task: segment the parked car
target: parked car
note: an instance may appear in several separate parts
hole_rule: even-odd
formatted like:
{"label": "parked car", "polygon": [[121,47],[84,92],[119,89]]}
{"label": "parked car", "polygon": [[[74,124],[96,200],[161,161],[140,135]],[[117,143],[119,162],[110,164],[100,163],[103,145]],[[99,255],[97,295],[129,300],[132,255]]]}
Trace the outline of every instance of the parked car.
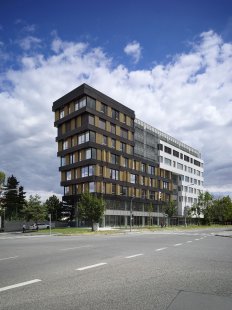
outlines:
{"label": "parked car", "polygon": [[37,223],[39,224],[34,223],[34,224],[29,226],[30,231],[31,230],[44,229],[49,229],[50,227],[50,225],[49,224]]}

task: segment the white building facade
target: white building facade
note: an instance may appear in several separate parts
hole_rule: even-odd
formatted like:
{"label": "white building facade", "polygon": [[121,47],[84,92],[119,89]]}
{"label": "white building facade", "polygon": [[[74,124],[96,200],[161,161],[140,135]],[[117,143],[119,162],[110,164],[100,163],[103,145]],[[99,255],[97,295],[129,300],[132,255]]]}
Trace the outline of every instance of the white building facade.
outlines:
{"label": "white building facade", "polygon": [[203,160],[201,159],[201,155],[199,151],[166,134],[159,130],[135,118],[135,153],[146,158],[153,160],[157,163],[159,163],[160,168],[171,171],[173,175],[174,187],[174,192],[173,199],[177,201],[178,211],[178,215],[181,216],[186,215],[188,209],[191,208],[194,203],[196,203],[199,195],[204,189],[203,184],[204,180],[203,175],[204,171]]}

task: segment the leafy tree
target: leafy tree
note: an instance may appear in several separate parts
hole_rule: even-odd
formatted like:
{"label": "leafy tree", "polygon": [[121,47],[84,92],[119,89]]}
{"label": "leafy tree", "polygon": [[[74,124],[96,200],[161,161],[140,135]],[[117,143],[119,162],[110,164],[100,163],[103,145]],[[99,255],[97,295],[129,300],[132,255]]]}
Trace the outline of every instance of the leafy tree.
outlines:
{"label": "leafy tree", "polygon": [[61,201],[59,200],[57,196],[53,195],[46,200],[45,205],[47,209],[48,214],[51,214],[52,219],[56,221],[60,220],[62,217],[63,205]]}
{"label": "leafy tree", "polygon": [[176,214],[177,210],[176,201],[171,200],[165,205],[164,209],[164,213],[168,215],[168,222],[170,226],[170,221],[171,217],[172,217]]}
{"label": "leafy tree", "polygon": [[40,196],[36,194],[35,196],[31,195],[30,194],[29,199],[24,207],[23,211],[24,217],[27,221],[33,220],[36,224],[40,221],[44,221],[47,216],[47,210],[45,206],[41,203]]}
{"label": "leafy tree", "polygon": [[92,232],[94,229],[94,223],[99,223],[99,222],[103,215],[105,206],[104,201],[96,196],[91,194],[88,192],[81,194],[81,197],[80,201],[78,205],[78,212],[81,219],[85,220],[90,222],[92,226]]}
{"label": "leafy tree", "polygon": [[215,221],[224,223],[232,220],[232,202],[230,197],[228,196],[215,200],[212,206],[212,212],[214,220]]}

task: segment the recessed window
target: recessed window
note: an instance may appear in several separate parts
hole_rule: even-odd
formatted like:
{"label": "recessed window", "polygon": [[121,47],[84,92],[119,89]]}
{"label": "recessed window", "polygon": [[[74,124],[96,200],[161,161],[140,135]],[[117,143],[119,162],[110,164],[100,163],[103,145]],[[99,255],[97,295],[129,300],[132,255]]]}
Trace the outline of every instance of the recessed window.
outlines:
{"label": "recessed window", "polygon": [[84,97],[82,98],[77,101],[76,100],[75,107],[75,111],[76,111],[86,106],[86,97]]}
{"label": "recessed window", "polygon": [[63,150],[69,149],[68,148],[68,140],[64,140],[66,141],[63,141]]}
{"label": "recessed window", "polygon": [[120,151],[125,152],[126,152],[126,144],[122,142],[120,142]]}
{"label": "recessed window", "polygon": [[94,175],[95,173],[95,166],[91,165],[90,166],[86,166],[81,168],[81,177],[85,177]]}
{"label": "recessed window", "polygon": [[114,169],[110,169],[110,178],[115,180],[119,180],[119,171]]}
{"label": "recessed window", "polygon": [[171,148],[170,148],[166,146],[165,145],[164,150],[165,152],[169,154],[171,154]]}
{"label": "recessed window", "polygon": [[119,120],[119,111],[118,111],[114,109],[112,109],[112,118],[116,120]]}
{"label": "recessed window", "polygon": [[63,109],[61,110],[60,111],[60,119],[64,117],[64,109]]}
{"label": "recessed window", "polygon": [[110,124],[111,126],[111,132],[112,134],[116,134],[116,126],[114,124]]}
{"label": "recessed window", "polygon": [[121,137],[127,139],[128,139],[128,131],[122,128],[121,129]]}
{"label": "recessed window", "polygon": [[104,129],[102,130],[106,130],[106,121],[102,119],[99,119],[99,128]]}
{"label": "recessed window", "polygon": [[94,182],[90,182],[89,185],[89,191],[90,193],[95,192],[95,183]]}
{"label": "recessed window", "polygon": [[111,147],[115,149],[116,145],[116,140],[115,139],[111,139]]}
{"label": "recessed window", "polygon": [[114,164],[119,164],[119,156],[114,154],[111,154],[111,163]]}
{"label": "recessed window", "polygon": [[105,114],[107,114],[107,106],[105,104],[101,103],[100,109],[100,113],[101,112]]}
{"label": "recessed window", "polygon": [[102,138],[102,143],[103,145],[107,145],[107,136],[103,135]]}
{"label": "recessed window", "polygon": [[70,170],[66,172],[66,180],[68,180],[66,181],[71,180],[71,170]]}
{"label": "recessed window", "polygon": [[95,119],[93,115],[88,115],[88,123],[91,125],[95,125]]}
{"label": "recessed window", "polygon": [[78,143],[79,145],[85,143],[89,141],[89,136],[90,138],[89,132],[85,132],[87,133],[84,133],[80,135],[79,135],[78,139]]}

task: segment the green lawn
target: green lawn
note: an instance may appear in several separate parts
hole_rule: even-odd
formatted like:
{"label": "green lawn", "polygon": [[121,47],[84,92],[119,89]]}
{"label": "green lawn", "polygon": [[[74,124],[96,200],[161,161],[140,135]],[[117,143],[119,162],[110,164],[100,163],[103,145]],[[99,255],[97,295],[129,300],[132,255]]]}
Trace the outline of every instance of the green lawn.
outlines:
{"label": "green lawn", "polygon": [[[52,235],[53,234],[64,235],[71,235],[92,234],[111,234],[127,232],[129,231],[129,227],[127,227],[127,229],[123,227],[117,229],[101,230],[96,232],[92,232],[91,228],[90,228],[68,227],[70,228],[55,228],[51,230]],[[209,226],[203,225],[197,226],[199,225],[190,225],[186,227],[184,226],[173,226],[165,227],[161,228],[160,226],[140,227],[132,227],[132,231],[156,231],[171,231],[176,230],[174,231],[185,230],[200,229],[219,228],[223,228],[232,229],[232,225],[213,225]],[[34,231],[29,232],[29,233],[36,234],[50,234],[50,230],[48,229],[44,230]]]}

